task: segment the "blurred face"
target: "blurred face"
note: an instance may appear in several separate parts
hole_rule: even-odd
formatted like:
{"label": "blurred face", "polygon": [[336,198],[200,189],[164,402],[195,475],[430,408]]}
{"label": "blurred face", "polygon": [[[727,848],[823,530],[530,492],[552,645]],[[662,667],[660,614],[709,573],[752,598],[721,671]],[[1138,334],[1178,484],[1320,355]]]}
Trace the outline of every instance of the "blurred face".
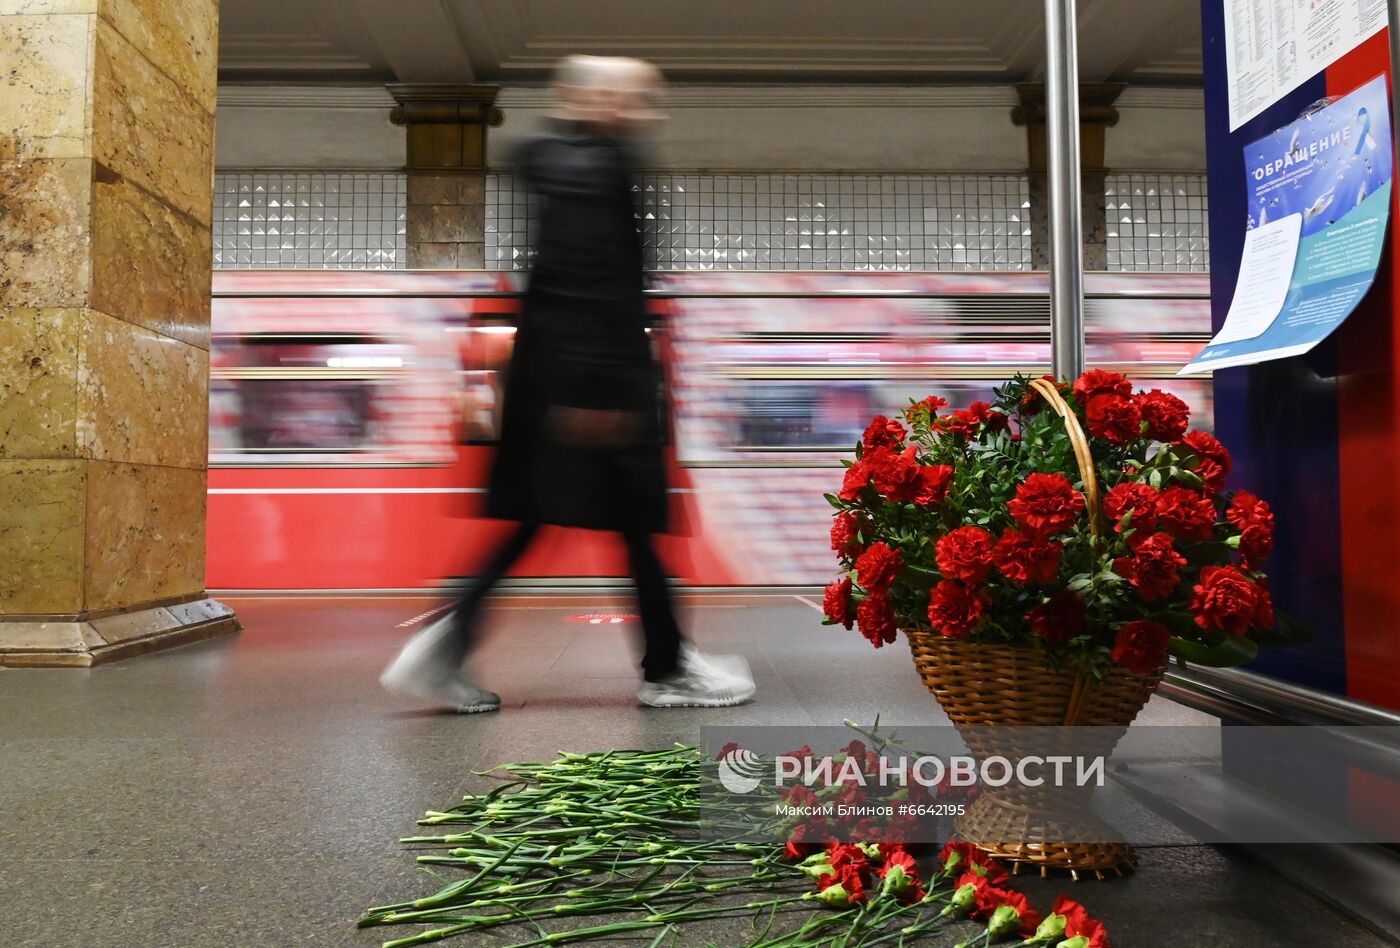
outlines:
{"label": "blurred face", "polygon": [[636,133],[659,122],[664,116],[659,107],[660,73],[651,65],[639,60],[620,58],[598,58],[590,61],[588,69],[575,84],[556,86],[560,104],[560,116],[588,124],[608,134]]}

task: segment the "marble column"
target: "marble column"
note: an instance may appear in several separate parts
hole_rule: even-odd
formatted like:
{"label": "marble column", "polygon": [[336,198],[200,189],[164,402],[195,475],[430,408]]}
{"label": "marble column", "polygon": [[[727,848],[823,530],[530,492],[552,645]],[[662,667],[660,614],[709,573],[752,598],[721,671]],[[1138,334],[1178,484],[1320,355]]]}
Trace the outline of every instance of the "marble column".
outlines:
{"label": "marble column", "polygon": [[217,0],[0,0],[0,237],[0,665],[86,665],[237,629],[232,612],[204,595],[213,136],[216,93]]}
{"label": "marble column", "polygon": [[407,203],[405,220],[407,264],[412,269],[479,269],[484,267],[486,142],[488,127],[500,125],[503,113],[493,106],[498,87],[485,85],[391,84],[388,88],[398,103],[391,113],[391,121],[406,128]]}
{"label": "marble column", "polygon": [[[1118,122],[1118,113],[1113,104],[1126,86],[1118,83],[1087,83],[1080,86],[1081,213],[1084,242],[1083,263],[1085,270],[1105,270],[1107,266],[1105,195],[1105,130]],[[1032,266],[1037,269],[1049,269],[1049,233],[1046,172],[1047,160],[1045,93],[1043,84],[1028,84],[1016,87],[1021,104],[1013,110],[1013,122],[1027,128],[1027,162],[1029,174],[1032,232]]]}

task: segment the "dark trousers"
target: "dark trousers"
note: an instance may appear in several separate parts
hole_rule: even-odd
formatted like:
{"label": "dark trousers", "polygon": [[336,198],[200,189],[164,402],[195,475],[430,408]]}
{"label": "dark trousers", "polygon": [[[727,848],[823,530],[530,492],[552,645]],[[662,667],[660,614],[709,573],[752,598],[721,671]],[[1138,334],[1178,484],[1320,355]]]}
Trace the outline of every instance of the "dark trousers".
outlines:
{"label": "dark trousers", "polygon": [[[678,665],[681,634],[674,615],[670,589],[664,569],[654,547],[654,536],[643,530],[627,530],[622,533],[628,556],[629,567],[636,586],[644,645],[642,668],[645,680],[656,681],[675,673]],[[471,583],[453,613],[453,634],[442,643],[442,661],[453,669],[461,664],[474,643],[481,609],[488,594],[525,552],[539,529],[536,523],[522,523],[494,552]]]}

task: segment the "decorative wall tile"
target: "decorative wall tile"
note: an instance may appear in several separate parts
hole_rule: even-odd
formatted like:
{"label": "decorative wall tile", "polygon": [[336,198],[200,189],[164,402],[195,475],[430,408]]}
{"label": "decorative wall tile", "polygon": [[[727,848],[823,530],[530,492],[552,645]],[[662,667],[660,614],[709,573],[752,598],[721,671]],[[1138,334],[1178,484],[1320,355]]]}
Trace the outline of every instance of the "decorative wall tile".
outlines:
{"label": "decorative wall tile", "polygon": [[208,352],[92,310],[87,315],[78,385],[79,407],[76,436],[80,455],[90,458],[153,465],[203,469],[207,463]]}
{"label": "decorative wall tile", "polygon": [[83,575],[86,608],[94,611],[202,592],[206,514],[206,476],[204,470],[87,461],[87,519]]}
{"label": "decorative wall tile", "polygon": [[85,461],[71,460],[0,460],[0,614],[75,614],[82,611],[82,578],[84,545]]}
{"label": "decorative wall tile", "polygon": [[0,458],[67,458],[76,456],[75,426],[78,416],[77,379],[81,356],[84,311],[71,309],[16,309],[0,310]]}
{"label": "decorative wall tile", "polygon": [[[1031,268],[1028,180],[1022,175],[694,174],[660,173],[644,175],[636,190],[649,267],[661,270],[712,269],[938,270],[1019,270]],[[534,246],[531,200],[510,174],[487,175],[486,218],[486,265],[500,269],[524,269]]]}
{"label": "decorative wall tile", "polygon": [[214,117],[172,79],[159,70],[105,20],[97,20],[92,123],[93,157],[108,169],[135,182],[179,210],[205,225],[209,224],[212,181]]}
{"label": "decorative wall tile", "polygon": [[19,142],[19,158],[28,161],[45,158],[84,157],[87,153],[87,118],[92,18],[77,16],[18,16],[0,17],[0,62],[6,65],[0,87],[0,131]]}
{"label": "decorative wall tile", "polygon": [[1163,174],[1106,175],[1104,186],[1107,229],[1107,269],[1126,271],[1154,271],[1171,270],[1204,271],[1209,269],[1208,205],[1205,175]]}
{"label": "decorative wall tile", "polygon": [[389,173],[328,174],[324,173],[263,174],[250,172],[217,174],[214,200],[213,249],[214,267],[230,269],[271,268],[359,269],[392,269],[405,267],[406,175]]}

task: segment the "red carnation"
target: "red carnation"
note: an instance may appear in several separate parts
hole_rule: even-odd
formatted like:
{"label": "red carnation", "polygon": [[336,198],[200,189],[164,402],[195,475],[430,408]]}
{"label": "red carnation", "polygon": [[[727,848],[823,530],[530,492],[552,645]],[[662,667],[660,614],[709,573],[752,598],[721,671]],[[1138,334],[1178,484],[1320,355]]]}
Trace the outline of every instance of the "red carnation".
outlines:
{"label": "red carnation", "polygon": [[903,565],[902,557],[898,550],[892,549],[884,542],[876,541],[856,560],[855,567],[860,584],[865,590],[873,592],[883,592],[888,590]]}
{"label": "red carnation", "polygon": [[887,595],[880,593],[871,593],[861,602],[856,611],[856,619],[860,632],[876,648],[895,641],[897,629],[893,607]]}
{"label": "red carnation", "polygon": [[958,409],[939,421],[946,430],[970,439],[976,436],[984,424],[987,431],[996,431],[1008,427],[1008,420],[1005,414],[991,410],[992,406],[988,402],[978,401],[972,403],[965,409]]}
{"label": "red carnation", "polygon": [[919,401],[913,403],[903,411],[905,418],[912,423],[922,417],[931,422],[936,416],[937,412],[948,405],[948,401],[938,396],[930,395]]}
{"label": "red carnation", "polygon": [[905,437],[906,431],[899,421],[888,418],[882,415],[877,415],[872,421],[863,434],[863,445],[866,452],[870,452],[882,448],[897,450]]}
{"label": "red carnation", "polygon": [[849,577],[830,584],[825,591],[823,603],[823,610],[825,617],[834,623],[842,624],[847,630],[851,628],[855,613],[851,596],[853,584]]}
{"label": "red carnation", "polygon": [[1094,369],[1083,373],[1074,383],[1073,391],[1086,403],[1095,396],[1101,394],[1114,394],[1129,398],[1132,394],[1131,382],[1123,374]]}
{"label": "red carnation", "polygon": [[990,606],[990,601],[985,593],[970,589],[962,583],[955,580],[941,580],[931,593],[928,614],[932,627],[945,637],[956,639],[967,638],[979,624]]}
{"label": "red carnation", "polygon": [[1085,603],[1075,593],[1065,590],[1060,590],[1052,595],[1048,600],[1030,609],[1026,615],[1027,621],[1036,635],[1050,645],[1061,645],[1082,631],[1087,608]]}
{"label": "red carnation", "polygon": [[1189,423],[1189,409],[1185,402],[1171,393],[1155,389],[1149,392],[1137,394],[1136,399],[1142,419],[1147,422],[1146,436],[1155,440],[1170,443],[1180,440],[1187,430]]}
{"label": "red carnation", "polygon": [[1012,517],[1028,532],[1045,535],[1062,532],[1072,526],[1079,513],[1084,509],[1084,498],[1063,474],[1032,473],[1018,486],[1015,496],[1007,505]]}
{"label": "red carnation", "polygon": [[1201,569],[1199,584],[1194,587],[1189,606],[1197,624],[1204,629],[1216,629],[1243,636],[1260,617],[1260,589],[1235,566],[1206,566]]}
{"label": "red carnation", "polygon": [[831,548],[843,556],[858,556],[862,549],[858,537],[858,533],[860,529],[860,521],[855,515],[849,512],[841,512],[834,520],[830,532]]}
{"label": "red carnation", "polygon": [[922,483],[920,469],[916,459],[917,448],[911,446],[899,453],[887,449],[880,449],[867,455],[871,465],[873,483],[877,491],[888,500],[901,503],[913,501],[919,493]]}
{"label": "red carnation", "polygon": [[914,503],[921,506],[931,506],[941,503],[946,496],[954,474],[953,468],[948,465],[920,466],[918,470],[919,481],[914,498]]}
{"label": "red carnation", "polygon": [[1202,479],[1206,490],[1210,492],[1217,492],[1222,489],[1232,468],[1232,461],[1228,452],[1222,443],[1209,434],[1199,431],[1191,431],[1178,443],[1178,447],[1186,447],[1198,457],[1194,469]]}
{"label": "red carnation", "polygon": [[786,844],[784,852],[785,858],[795,861],[802,859],[826,847],[833,837],[832,829],[825,820],[819,818],[796,825]]}
{"label": "red carnation", "polygon": [[970,843],[960,841],[950,840],[944,846],[938,856],[938,863],[943,873],[974,874],[995,885],[1008,881],[1009,875],[1001,865],[993,860],[982,850]]}
{"label": "red carnation", "polygon": [[1090,918],[1084,906],[1064,895],[1059,895],[1052,906],[1052,912],[1065,918],[1066,922],[1063,934],[1066,940],[1077,937],[1087,938],[1087,948],[1110,948],[1106,933],[1100,921]]}
{"label": "red carnation", "polygon": [[784,791],[780,796],[787,803],[795,807],[813,806],[819,804],[820,800],[814,791],[805,785],[798,783]]}
{"label": "red carnation", "polygon": [[863,458],[854,462],[846,471],[843,479],[843,483],[838,496],[844,501],[853,501],[857,499],[861,490],[869,484],[871,472],[868,459]]}
{"label": "red carnation", "polygon": [[1251,567],[1260,564],[1268,557],[1273,541],[1274,517],[1269,504],[1251,493],[1241,490],[1234,495],[1231,506],[1226,513],[1226,519],[1240,531],[1241,536],[1239,549],[1246,565]]}
{"label": "red carnation", "polygon": [[1141,417],[1138,405],[1130,398],[1114,393],[1102,393],[1091,396],[1086,407],[1086,422],[1090,434],[1121,445],[1137,438],[1141,435]]}
{"label": "red carnation", "polygon": [[950,531],[936,543],[936,562],[943,576],[973,584],[980,583],[992,568],[991,552],[995,541],[993,535],[983,528],[975,526],[964,526]]}
{"label": "red carnation", "polygon": [[1114,487],[1104,496],[1103,509],[1107,518],[1118,532],[1122,532],[1122,518],[1131,513],[1128,528],[1140,534],[1151,531],[1156,523],[1156,509],[1160,494],[1158,490],[1147,484],[1131,482],[1123,482]]}
{"label": "red carnation", "polygon": [[862,904],[867,900],[868,894],[865,888],[865,881],[857,868],[851,865],[844,865],[831,874],[823,875],[819,881],[818,888],[821,900],[837,907],[843,907]]}
{"label": "red carnation", "polygon": [[1111,654],[1111,659],[1134,674],[1145,675],[1154,673],[1164,660],[1172,633],[1164,626],[1152,620],[1137,620],[1124,625],[1118,631]]}
{"label": "red carnation", "polygon": [[1133,556],[1116,559],[1114,566],[1115,572],[1129,580],[1144,601],[1153,601],[1169,597],[1180,582],[1179,571],[1188,561],[1174,549],[1173,538],[1170,534],[1158,532],[1133,543]]}
{"label": "red carnation", "polygon": [[925,894],[916,863],[912,856],[901,848],[896,848],[884,851],[886,846],[882,845],[883,864],[877,873],[882,881],[881,891],[891,894],[902,904],[908,905],[920,901]]}
{"label": "red carnation", "polygon": [[[832,864],[833,871],[848,865],[861,873],[870,869],[869,858],[861,848],[854,843],[833,843],[826,847],[826,862]],[[861,744],[863,750],[865,745]]]}
{"label": "red carnation", "polygon": [[1173,486],[1161,492],[1157,505],[1157,528],[1170,533],[1179,539],[1206,540],[1212,536],[1216,520],[1216,509],[1210,497],[1186,488]]}
{"label": "red carnation", "polygon": [[1007,529],[994,547],[993,558],[998,569],[1012,582],[1023,585],[1030,583],[1048,583],[1054,580],[1059,568],[1062,545],[1058,542],[1046,539],[1036,534]]}
{"label": "red carnation", "polygon": [[1024,894],[1016,890],[1002,889],[990,884],[979,889],[976,896],[977,909],[973,916],[989,920],[989,933],[994,937],[1015,932],[1028,936],[1033,933],[1042,920],[1040,914],[1032,907]]}

